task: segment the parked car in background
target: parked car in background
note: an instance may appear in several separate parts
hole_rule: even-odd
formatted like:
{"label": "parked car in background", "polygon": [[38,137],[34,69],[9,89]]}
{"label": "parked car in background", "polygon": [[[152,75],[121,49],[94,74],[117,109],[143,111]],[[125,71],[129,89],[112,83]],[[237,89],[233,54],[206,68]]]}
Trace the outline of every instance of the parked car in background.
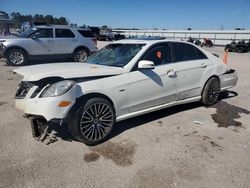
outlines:
{"label": "parked car in background", "polygon": [[90,26],[92,27],[88,27],[92,33],[96,38],[99,36],[100,32],[100,28],[98,27]]}
{"label": "parked car in background", "polygon": [[126,38],[127,37],[123,34],[119,33],[114,33],[114,34],[113,40],[117,41],[115,40],[121,40]]}
{"label": "parked car in background", "polygon": [[15,101],[17,108],[23,110],[26,117],[31,119],[32,129],[35,137],[39,137],[45,133],[50,122],[61,122],[66,121],[70,132],[74,138],[88,145],[94,145],[102,142],[108,138],[114,128],[114,123],[120,121],[130,118],[175,105],[197,101],[201,101],[205,105],[211,105],[217,102],[219,93],[236,85],[237,81],[236,71],[228,68],[220,59],[208,52],[190,43],[166,40],[137,40],[122,40],[114,42],[108,45],[89,57],[85,63],[69,63],[36,65],[17,69],[13,71],[25,77],[20,84],[15,96]]}
{"label": "parked car in background", "polygon": [[236,42],[234,39],[229,45],[228,43],[225,47],[225,51],[234,52],[242,53],[250,51],[250,38],[247,43],[246,41],[245,43],[245,40],[240,40],[240,41],[236,43]]}
{"label": "parked car in background", "polygon": [[73,58],[74,61],[79,62],[84,62],[88,56],[97,51],[97,43],[96,39],[92,33],[88,30],[83,29],[74,27],[64,26],[37,26],[29,29],[19,34],[17,38],[1,40],[0,49],[2,56],[7,59],[7,64],[13,66],[18,66],[27,64],[28,60],[32,59],[37,58],[41,59],[49,57],[57,57]]}
{"label": "parked car in background", "polygon": [[114,37],[112,32],[99,32],[101,33],[97,36],[97,40],[100,41],[112,41],[113,40],[113,36]]}

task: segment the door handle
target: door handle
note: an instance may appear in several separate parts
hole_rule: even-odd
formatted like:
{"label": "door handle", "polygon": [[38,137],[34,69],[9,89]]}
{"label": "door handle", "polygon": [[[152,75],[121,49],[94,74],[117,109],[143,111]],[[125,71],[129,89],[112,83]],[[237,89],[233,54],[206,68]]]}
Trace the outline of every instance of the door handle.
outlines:
{"label": "door handle", "polygon": [[173,78],[174,78],[178,75],[176,75],[176,71],[174,70],[169,70],[167,73],[168,77]]}
{"label": "door handle", "polygon": [[203,63],[201,65],[202,68],[206,68],[207,66],[207,64]]}

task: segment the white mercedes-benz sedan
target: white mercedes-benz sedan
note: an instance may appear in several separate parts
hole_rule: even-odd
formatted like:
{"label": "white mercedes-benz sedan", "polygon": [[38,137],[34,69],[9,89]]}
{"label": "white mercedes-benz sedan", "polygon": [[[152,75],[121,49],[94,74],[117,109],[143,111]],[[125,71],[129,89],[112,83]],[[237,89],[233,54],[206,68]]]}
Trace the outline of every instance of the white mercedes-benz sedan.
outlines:
{"label": "white mercedes-benz sedan", "polygon": [[88,145],[94,145],[102,142],[108,138],[114,127],[115,122],[175,105],[193,102],[200,101],[205,105],[211,105],[217,102],[218,98],[220,92],[236,85],[237,81],[237,75],[235,70],[230,69],[216,56],[192,44],[186,42],[166,40],[141,40],[123,40],[111,43],[89,57],[85,63],[63,63],[36,65],[16,69],[14,72],[24,76],[15,95],[15,101],[17,108],[23,110],[26,117],[31,119],[33,136],[39,139],[47,130],[51,122],[67,122],[69,131],[75,139],[80,141]]}

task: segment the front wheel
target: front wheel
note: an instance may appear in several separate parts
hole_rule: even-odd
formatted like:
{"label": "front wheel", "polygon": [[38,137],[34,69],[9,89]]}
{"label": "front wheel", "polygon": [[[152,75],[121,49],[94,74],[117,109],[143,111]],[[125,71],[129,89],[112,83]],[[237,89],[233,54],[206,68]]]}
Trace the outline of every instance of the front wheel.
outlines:
{"label": "front wheel", "polygon": [[107,100],[103,98],[91,98],[80,107],[75,114],[72,121],[71,120],[68,124],[69,131],[74,138],[86,144],[87,145],[95,145],[100,143],[106,140],[110,134],[113,129],[115,121],[115,113],[113,105]]}
{"label": "front wheel", "polygon": [[208,80],[203,90],[202,94],[202,98],[201,99],[203,105],[204,103],[204,105],[208,106],[212,105],[216,103],[218,99],[220,91],[220,82],[218,78],[214,77],[212,77],[212,78]]}
{"label": "front wheel", "polygon": [[73,55],[74,57],[74,61],[77,62],[85,62],[87,59],[89,55],[88,51],[82,48],[81,49],[77,49],[74,53]]}
{"label": "front wheel", "polygon": [[7,62],[8,65],[13,66],[21,66],[25,64],[26,64],[27,60],[27,59],[26,55],[24,51],[20,49],[12,49],[8,51],[6,56]]}

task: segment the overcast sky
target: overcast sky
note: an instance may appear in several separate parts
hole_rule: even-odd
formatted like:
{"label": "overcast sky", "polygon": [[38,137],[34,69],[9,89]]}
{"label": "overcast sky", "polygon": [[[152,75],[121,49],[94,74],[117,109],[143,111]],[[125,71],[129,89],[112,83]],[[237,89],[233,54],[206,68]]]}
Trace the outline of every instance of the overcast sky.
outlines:
{"label": "overcast sky", "polygon": [[72,23],[76,23],[79,25],[87,24],[86,25],[96,26],[107,25],[113,27],[121,27],[153,29],[153,28],[166,29],[186,29],[190,27],[193,29],[233,29],[238,27],[243,28],[250,29],[250,0],[206,0],[192,0],[188,1],[182,0],[145,0],[141,1],[137,0],[125,0],[121,1],[117,0],[93,0],[89,1],[85,0],[21,0],[0,0],[0,10],[5,11],[10,14],[12,12],[19,12],[22,14],[50,14],[57,17],[64,16]]}

